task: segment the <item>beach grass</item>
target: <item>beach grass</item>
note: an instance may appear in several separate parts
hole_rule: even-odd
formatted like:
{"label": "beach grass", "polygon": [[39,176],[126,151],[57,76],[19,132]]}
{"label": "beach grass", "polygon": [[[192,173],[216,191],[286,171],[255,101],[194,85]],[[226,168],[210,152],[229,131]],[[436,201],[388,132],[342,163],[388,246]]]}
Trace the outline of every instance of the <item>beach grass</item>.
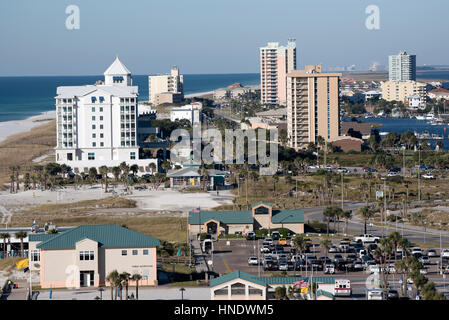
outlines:
{"label": "beach grass", "polygon": [[24,167],[37,165],[31,161],[40,156],[53,150],[56,145],[56,120],[53,120],[48,123],[35,127],[28,131],[19,133],[11,136],[0,142],[0,188],[5,189],[4,184],[9,182],[10,171],[9,166],[19,166]]}

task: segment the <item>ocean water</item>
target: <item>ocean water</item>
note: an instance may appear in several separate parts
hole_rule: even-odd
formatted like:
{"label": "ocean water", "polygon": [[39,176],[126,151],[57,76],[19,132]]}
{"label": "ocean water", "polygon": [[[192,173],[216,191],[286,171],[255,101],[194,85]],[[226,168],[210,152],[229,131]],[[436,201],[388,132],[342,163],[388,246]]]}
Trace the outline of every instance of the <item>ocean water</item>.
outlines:
{"label": "ocean water", "polygon": [[[98,80],[104,79],[103,75],[97,76],[67,76],[11,77],[0,77],[0,121],[20,120],[28,118],[46,111],[55,110],[55,104],[56,88],[59,86],[76,86],[80,85],[93,84]],[[255,85],[260,83],[260,77],[258,73],[252,73],[250,74],[190,74],[184,75],[184,90],[186,95],[194,93],[204,92],[227,86],[239,81],[243,85]],[[148,101],[148,76],[144,75],[133,75],[133,85],[139,86],[139,101]]]}
{"label": "ocean water", "polygon": [[366,122],[370,122],[382,124],[382,127],[375,128],[380,132],[396,132],[397,134],[401,134],[407,131],[422,133],[426,131],[430,134],[436,134],[440,136],[443,136],[443,140],[426,140],[433,150],[437,141],[443,141],[443,150],[449,150],[449,125],[429,125],[426,120],[421,120],[406,118],[357,118],[360,120]]}

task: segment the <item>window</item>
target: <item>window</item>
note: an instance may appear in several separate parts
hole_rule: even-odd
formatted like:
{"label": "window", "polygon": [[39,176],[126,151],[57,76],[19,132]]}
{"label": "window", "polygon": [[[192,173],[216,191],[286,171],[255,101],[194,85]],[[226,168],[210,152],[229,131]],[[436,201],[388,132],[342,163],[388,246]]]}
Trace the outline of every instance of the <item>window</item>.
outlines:
{"label": "window", "polygon": [[95,121],[95,116],[92,116],[92,121]]}
{"label": "window", "polygon": [[72,153],[68,153],[67,155],[67,159],[68,161],[72,161],[73,159],[73,154]]}
{"label": "window", "polygon": [[92,138],[96,138],[96,134],[94,133],[92,133]]}
{"label": "window", "polygon": [[39,249],[37,250],[31,250],[31,254],[30,257],[31,261],[40,261],[40,251]]}
{"label": "window", "polygon": [[138,250],[132,250],[132,255],[138,255]]}
{"label": "window", "polygon": [[127,250],[122,250],[122,256],[127,256]]}
{"label": "window", "polygon": [[94,123],[92,126],[93,131],[94,130],[96,129],[96,125]]}
{"label": "window", "polygon": [[81,261],[85,261],[94,260],[94,251],[80,251],[80,252],[79,256]]}
{"label": "window", "polygon": [[94,103],[96,102],[96,97],[91,97],[91,102]]}
{"label": "window", "polygon": [[[99,97],[99,101],[100,103],[104,102],[104,97],[102,96]],[[100,108],[100,111],[103,111],[101,109],[103,108]]]}
{"label": "window", "polygon": [[103,129],[104,128],[103,124],[100,124],[100,129]]}
{"label": "window", "polygon": [[92,147],[96,147],[96,142],[92,142]]}
{"label": "window", "polygon": [[92,112],[95,112],[95,107],[92,107]]}
{"label": "window", "polygon": [[144,249],[143,251],[143,255],[148,255],[149,253],[148,249]]}
{"label": "window", "polygon": [[100,146],[103,147],[104,147],[104,142],[100,142]]}
{"label": "window", "polygon": [[103,112],[103,107],[100,107],[100,110],[98,111]]}
{"label": "window", "polygon": [[88,160],[95,160],[95,153],[88,153]]}
{"label": "window", "polygon": [[131,160],[135,160],[136,159],[136,155],[135,152],[130,152],[130,158]]}
{"label": "window", "polygon": [[100,121],[104,120],[103,119],[103,116],[100,116]]}
{"label": "window", "polygon": [[100,138],[103,138],[104,136],[104,134],[102,133],[100,133]]}

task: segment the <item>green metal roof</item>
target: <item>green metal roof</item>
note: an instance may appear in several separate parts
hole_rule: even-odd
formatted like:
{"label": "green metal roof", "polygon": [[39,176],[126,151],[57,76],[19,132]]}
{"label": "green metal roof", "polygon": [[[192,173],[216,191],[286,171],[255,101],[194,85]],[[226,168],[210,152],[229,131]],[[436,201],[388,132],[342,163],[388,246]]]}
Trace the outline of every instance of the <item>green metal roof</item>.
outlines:
{"label": "green metal roof", "polygon": [[123,248],[146,247],[152,247],[159,246],[160,242],[156,239],[126,228],[115,225],[85,225],[60,233],[53,237],[38,244],[36,247],[40,249],[72,249],[76,247],[76,243],[86,238],[98,242],[100,247],[109,248]]}
{"label": "green metal roof", "polygon": [[189,212],[188,223],[192,225],[204,224],[206,222],[213,219],[221,223],[230,224],[252,224],[253,222],[252,211],[200,211],[200,213]]}
{"label": "green metal roof", "polygon": [[333,299],[334,297],[335,296],[331,293],[327,291],[320,289],[316,291],[316,296],[325,296]]}
{"label": "green metal roof", "polygon": [[[237,270],[233,272],[229,273],[217,278],[211,279],[210,284],[210,288],[236,279],[240,279],[255,283],[263,286],[272,285],[291,285],[295,282],[300,280],[304,280],[309,281],[310,277],[258,277],[254,275]],[[335,284],[335,278],[331,276],[321,276],[319,277],[313,277],[312,280],[314,283],[323,284]]]}
{"label": "green metal roof", "polygon": [[40,241],[38,242],[46,241],[58,235],[58,233],[57,233],[50,234],[46,233],[30,234],[32,233],[28,234],[29,241]]}
{"label": "green metal roof", "polygon": [[272,207],[272,205],[268,203],[263,201],[260,201],[252,205],[252,209],[253,208],[260,205],[261,204],[265,205],[269,207]]}
{"label": "green metal roof", "polygon": [[304,223],[304,210],[295,209],[293,210],[273,210],[272,213],[272,220],[271,218],[272,223]]}

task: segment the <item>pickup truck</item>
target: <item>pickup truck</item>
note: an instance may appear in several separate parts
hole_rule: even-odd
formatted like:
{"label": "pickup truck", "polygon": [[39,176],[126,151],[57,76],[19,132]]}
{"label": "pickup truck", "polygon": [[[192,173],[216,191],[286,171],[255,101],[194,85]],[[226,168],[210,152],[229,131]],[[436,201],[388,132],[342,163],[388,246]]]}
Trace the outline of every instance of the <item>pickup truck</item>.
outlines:
{"label": "pickup truck", "polygon": [[354,237],[354,241],[360,241],[364,243],[378,243],[380,240],[381,239],[377,236],[376,236],[369,234],[364,234],[357,237]]}

